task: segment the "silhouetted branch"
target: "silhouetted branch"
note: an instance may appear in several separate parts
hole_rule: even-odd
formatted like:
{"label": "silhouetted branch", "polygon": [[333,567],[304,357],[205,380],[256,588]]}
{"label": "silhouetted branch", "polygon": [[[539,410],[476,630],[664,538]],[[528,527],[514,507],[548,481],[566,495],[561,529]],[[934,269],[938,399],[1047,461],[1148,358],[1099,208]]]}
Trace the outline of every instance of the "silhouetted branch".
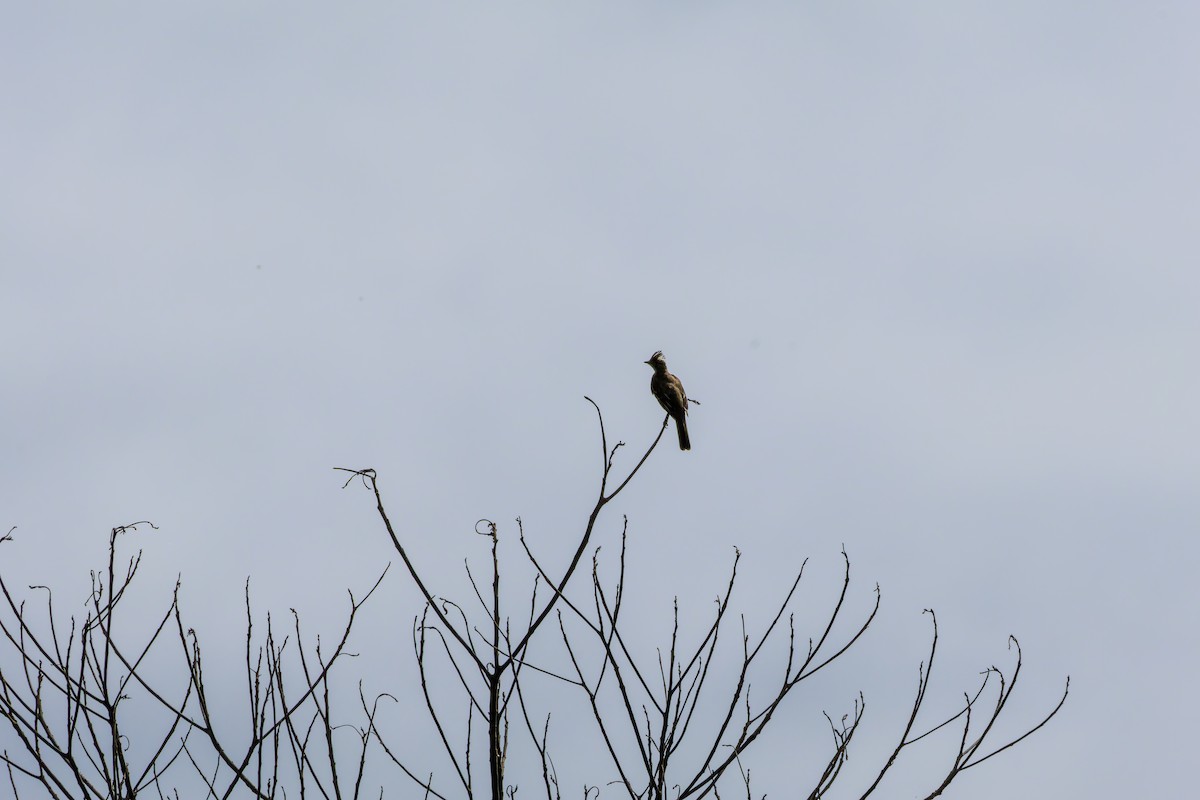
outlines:
{"label": "silhouetted branch", "polygon": [[[343,654],[358,611],[379,585],[382,575],[360,601],[351,595],[351,610],[339,642],[327,659],[316,649],[319,670],[313,670],[292,705],[281,705],[284,688],[283,645],[276,645],[268,616],[266,643],[256,650],[247,584],[243,689],[250,732],[243,749],[235,750],[217,730],[197,638],[181,621],[178,580],[169,605],[138,646],[127,650],[118,643],[115,624],[140,569],[140,550],[117,569],[117,537],[149,522],[116,527],[110,531],[107,566],[94,575],[82,623],[73,618],[66,634],[60,632],[52,593],[43,586],[49,639],[43,639],[25,613],[24,603],[17,603],[6,581],[0,576],[0,588],[13,619],[0,618],[0,629],[19,662],[21,680],[18,684],[0,660],[0,717],[7,722],[28,760],[6,750],[2,758],[13,785],[19,775],[37,784],[49,797],[134,798],[144,791],[164,797],[172,792],[163,785],[176,763],[187,763],[210,796],[229,796],[238,786],[257,798],[275,797],[280,789],[280,737],[304,709],[314,710],[330,734],[330,672]],[[152,652],[157,651],[169,626],[174,628],[184,656],[185,673],[174,702],[145,674]],[[316,774],[311,760],[303,752],[296,762],[300,783]],[[126,722],[128,705],[142,700],[154,704],[138,712],[135,724]],[[335,753],[329,749],[321,772],[336,775]],[[126,730],[135,730],[141,746],[135,763]],[[162,710],[159,733],[145,713],[155,707]],[[298,642],[299,656],[307,674],[304,651]]]}

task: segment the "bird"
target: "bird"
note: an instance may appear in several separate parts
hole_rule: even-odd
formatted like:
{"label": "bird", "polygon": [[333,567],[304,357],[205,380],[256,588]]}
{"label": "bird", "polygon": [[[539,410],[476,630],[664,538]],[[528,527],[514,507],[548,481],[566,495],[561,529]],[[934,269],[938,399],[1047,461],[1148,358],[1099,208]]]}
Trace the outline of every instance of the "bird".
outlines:
{"label": "bird", "polygon": [[645,363],[651,366],[654,371],[650,384],[652,394],[671,418],[675,420],[680,449],[685,451],[691,449],[686,420],[688,402],[685,390],[680,380],[668,371],[665,359],[661,351],[656,351]]}

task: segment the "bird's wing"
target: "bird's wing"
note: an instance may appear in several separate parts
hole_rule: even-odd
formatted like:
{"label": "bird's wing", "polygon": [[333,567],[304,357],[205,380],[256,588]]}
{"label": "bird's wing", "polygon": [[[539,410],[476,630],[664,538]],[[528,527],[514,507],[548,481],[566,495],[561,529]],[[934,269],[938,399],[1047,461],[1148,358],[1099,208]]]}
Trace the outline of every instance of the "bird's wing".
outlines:
{"label": "bird's wing", "polygon": [[652,392],[663,408],[673,416],[686,413],[686,398],[679,380],[672,375],[667,374],[656,377],[651,386]]}

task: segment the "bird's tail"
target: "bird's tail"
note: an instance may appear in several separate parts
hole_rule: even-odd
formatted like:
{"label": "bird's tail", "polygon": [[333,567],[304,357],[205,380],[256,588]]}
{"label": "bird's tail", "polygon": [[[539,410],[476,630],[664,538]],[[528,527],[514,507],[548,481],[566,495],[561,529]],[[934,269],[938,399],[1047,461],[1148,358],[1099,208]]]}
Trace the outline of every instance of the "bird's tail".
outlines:
{"label": "bird's tail", "polygon": [[685,418],[681,416],[675,419],[678,436],[680,449],[686,451],[691,449],[690,441]]}

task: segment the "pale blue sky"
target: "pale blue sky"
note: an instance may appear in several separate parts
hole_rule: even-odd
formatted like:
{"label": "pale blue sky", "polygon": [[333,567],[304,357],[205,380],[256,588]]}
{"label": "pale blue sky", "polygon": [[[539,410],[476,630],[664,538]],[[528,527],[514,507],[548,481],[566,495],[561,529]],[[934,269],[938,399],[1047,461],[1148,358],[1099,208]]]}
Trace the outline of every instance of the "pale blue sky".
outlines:
{"label": "pale blue sky", "polygon": [[[660,420],[643,360],[659,348],[695,398],[691,453],[660,450],[608,518],[608,548],[627,513],[648,635],[663,632],[673,593],[706,611],[735,544],[743,551],[743,608],[753,619],[807,555],[820,586],[836,581],[842,543],[853,558],[860,606],[880,582],[885,610],[840,684],[794,703],[795,729],[846,709],[860,686],[880,710],[863,731],[890,737],[902,722],[883,713],[889,698],[907,698],[925,647],[928,605],[942,621],[941,697],[951,703],[989,663],[1007,664],[1006,635],[1019,636],[1027,659],[1009,721],[1014,728],[1052,705],[1068,672],[1073,693],[1062,715],[1030,741],[961,778],[950,797],[1183,797],[1196,744],[1198,639],[1193,584],[1200,557],[1197,223],[1200,213],[1200,10],[1186,2],[762,3],[512,4],[493,9],[374,2],[336,11],[314,4],[9,8],[0,18],[0,312],[6,380],[0,415],[0,528],[19,526],[2,567],[15,584],[49,583],[81,602],[111,526],[148,517],[162,529],[137,540],[166,586],[181,569],[191,616],[217,653],[249,574],[262,608],[304,610],[315,627],[335,623],[348,586],[363,587],[390,556],[365,493],[341,489],[333,466],[374,466],[421,562],[462,598],[461,559],[483,559],[474,520],[521,518],[552,559],[580,528],[595,488],[598,445],[589,395],[604,408],[611,437],[644,447]],[[367,629],[408,673],[407,622],[419,606],[398,579]],[[754,763],[770,796],[787,796],[799,734],[784,725]],[[583,759],[572,785],[612,779]],[[947,741],[926,752],[944,764]]]}

